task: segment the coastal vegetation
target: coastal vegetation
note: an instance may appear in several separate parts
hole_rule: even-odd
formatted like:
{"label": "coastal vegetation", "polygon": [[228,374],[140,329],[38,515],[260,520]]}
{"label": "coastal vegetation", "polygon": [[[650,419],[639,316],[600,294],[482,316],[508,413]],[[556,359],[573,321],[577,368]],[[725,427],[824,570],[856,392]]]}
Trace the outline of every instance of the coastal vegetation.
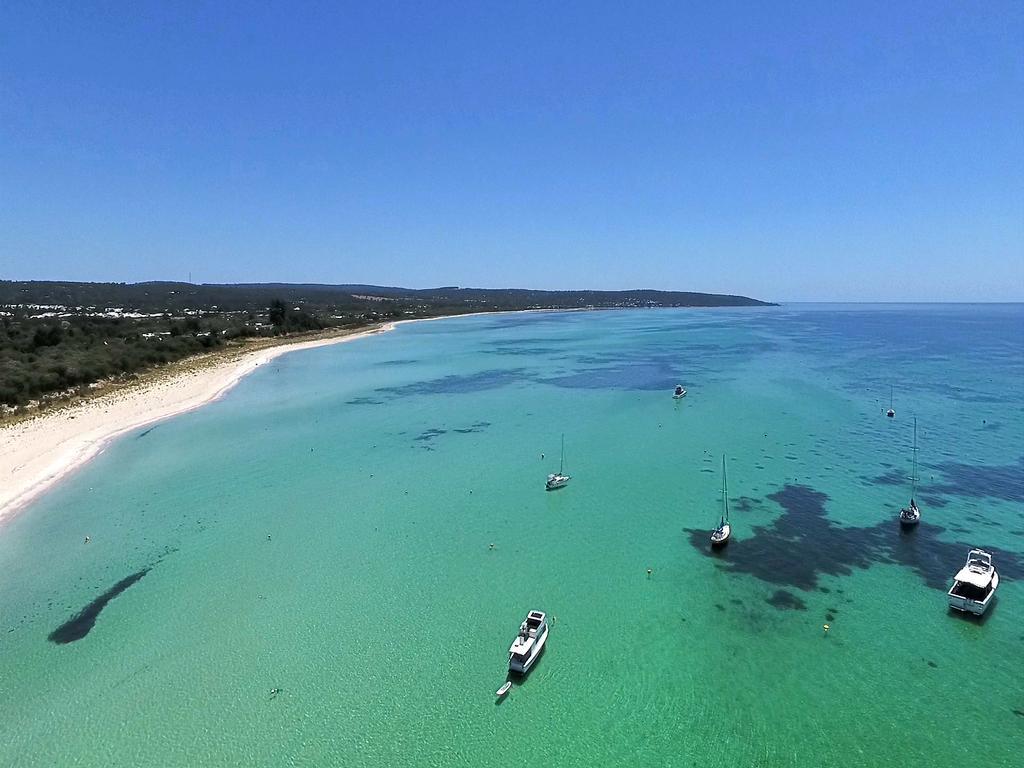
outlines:
{"label": "coastal vegetation", "polygon": [[538,291],[514,289],[409,289],[359,285],[308,285],[274,284],[203,285],[169,282],[129,283],[22,282],[0,281],[0,406],[12,410],[56,396],[86,392],[99,381],[132,376],[145,370],[195,355],[246,343],[248,339],[313,333],[329,329],[358,328],[389,321],[476,312],[530,309],[696,306],[752,306],[766,303],[744,297],[682,292],[648,291]]}

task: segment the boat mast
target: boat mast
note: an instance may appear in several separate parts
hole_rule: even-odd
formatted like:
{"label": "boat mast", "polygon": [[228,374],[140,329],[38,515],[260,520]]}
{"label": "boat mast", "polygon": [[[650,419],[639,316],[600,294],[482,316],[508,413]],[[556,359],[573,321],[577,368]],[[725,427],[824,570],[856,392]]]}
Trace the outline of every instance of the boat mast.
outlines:
{"label": "boat mast", "polygon": [[560,464],[559,475],[564,475],[564,433],[562,433],[561,440],[561,451]]}
{"label": "boat mast", "polygon": [[912,492],[911,499],[915,498],[916,492],[917,470],[917,453],[918,449],[917,444],[917,421],[915,416],[914,421],[914,442],[913,447],[912,484]]}
{"label": "boat mast", "polygon": [[723,522],[728,522],[729,518],[728,495],[727,482],[726,457],[724,453],[723,456]]}
{"label": "boat mast", "polygon": [[893,386],[891,383],[890,388],[890,410],[892,410],[893,406]]}

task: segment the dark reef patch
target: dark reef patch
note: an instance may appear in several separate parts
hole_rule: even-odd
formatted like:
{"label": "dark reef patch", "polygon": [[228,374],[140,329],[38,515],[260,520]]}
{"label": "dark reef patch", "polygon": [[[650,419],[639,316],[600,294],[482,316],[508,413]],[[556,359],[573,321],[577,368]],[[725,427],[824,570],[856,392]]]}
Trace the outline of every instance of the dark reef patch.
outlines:
{"label": "dark reef patch", "polygon": [[834,524],[828,517],[826,510],[827,495],[808,486],[789,484],[767,497],[782,508],[782,514],[769,525],[753,526],[753,536],[739,539],[720,553],[712,553],[707,544],[707,529],[686,529],[691,545],[700,552],[717,561],[719,568],[751,575],[767,583],[789,588],[810,591],[818,588],[818,581],[823,575],[838,576],[849,575],[856,569],[867,569],[876,564],[893,564],[912,568],[930,588],[945,589],[952,575],[962,564],[972,546],[981,546],[991,552],[1001,575],[1009,579],[1024,578],[1024,560],[1013,553],[986,546],[984,541],[949,542],[939,538],[947,529],[923,520],[911,536],[900,536],[897,522],[888,518],[871,527],[850,527]]}
{"label": "dark reef patch", "polygon": [[384,404],[384,401],[366,396],[360,396],[346,401],[346,405],[379,405]]}
{"label": "dark reef patch", "polygon": [[148,567],[126,577],[95,599],[73,617],[53,631],[47,638],[52,642],[58,644],[68,644],[84,638],[93,628],[99,615],[108,603],[144,577],[152,569]]}
{"label": "dark reef patch", "polygon": [[418,363],[420,361],[413,359],[396,359],[392,360],[389,360],[377,362],[375,365],[378,367],[386,367],[410,365]]}
{"label": "dark reef patch", "polygon": [[587,368],[575,373],[542,379],[543,383],[563,388],[578,389],[644,391],[655,391],[671,388],[676,383],[693,386],[680,378],[681,374],[674,365],[664,362],[648,360],[639,360],[631,362],[608,366]]}
{"label": "dark reef patch", "polygon": [[741,512],[748,512],[763,509],[763,504],[761,500],[746,496],[742,496],[735,499],[730,500],[733,510]]}
{"label": "dark reef patch", "polygon": [[[968,464],[955,461],[943,462],[930,466],[944,477],[939,482],[920,482],[919,487],[921,498],[927,498],[932,506],[944,506],[947,502],[938,498],[942,496],[957,496],[973,498],[996,498],[1013,502],[1024,502],[1024,455],[1015,463],[1000,465]],[[910,484],[909,472],[892,469],[875,477],[861,476],[866,483],[898,486]]]}
{"label": "dark reef patch", "polygon": [[158,426],[153,426],[137,435],[136,439],[140,439],[146,436],[152,432]]}
{"label": "dark reef patch", "polygon": [[779,589],[774,592],[767,600],[768,603],[781,610],[806,610],[806,603],[800,598],[787,590]]}
{"label": "dark reef patch", "polygon": [[425,442],[433,441],[436,437],[447,434],[447,430],[443,429],[432,428],[424,431],[414,438],[414,441]]}
{"label": "dark reef patch", "polygon": [[403,386],[386,387],[375,389],[377,393],[394,397],[421,394],[459,394],[476,392],[499,388],[528,379],[526,368],[515,369],[495,369],[462,375],[454,374],[431,380],[416,382]]}
{"label": "dark reef patch", "polygon": [[484,354],[503,356],[534,356],[559,355],[563,353],[564,349],[554,344],[551,339],[526,339],[522,340],[511,340],[490,342],[479,351]]}
{"label": "dark reef patch", "polygon": [[944,477],[945,482],[924,486],[929,492],[979,498],[996,498],[1013,502],[1024,502],[1024,455],[1017,462],[1005,465],[975,465],[952,461],[939,463],[935,467]]}

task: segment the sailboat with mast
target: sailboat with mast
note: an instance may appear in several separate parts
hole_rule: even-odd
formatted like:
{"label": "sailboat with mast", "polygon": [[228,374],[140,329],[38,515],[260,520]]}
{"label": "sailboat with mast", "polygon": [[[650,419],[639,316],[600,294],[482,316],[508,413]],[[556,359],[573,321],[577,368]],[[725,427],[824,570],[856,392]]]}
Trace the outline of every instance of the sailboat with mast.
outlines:
{"label": "sailboat with mast", "polygon": [[890,418],[895,418],[895,412],[893,406],[893,385],[890,385],[890,406],[885,415]]}
{"label": "sailboat with mast", "polygon": [[723,453],[723,460],[722,464],[723,474],[722,509],[719,526],[712,533],[710,539],[712,548],[718,548],[727,544],[731,536],[731,525],[729,521],[728,491],[727,484],[726,457]]}
{"label": "sailboat with mast", "polygon": [[565,455],[564,446],[564,432],[561,441],[561,450],[560,465],[558,473],[553,473],[548,475],[545,486],[546,490],[550,491],[564,487],[569,481],[572,478],[565,473],[564,462]]}
{"label": "sailboat with mast", "polygon": [[914,423],[914,434],[913,455],[912,474],[911,478],[912,484],[911,496],[909,506],[901,509],[899,518],[901,526],[909,527],[919,523],[921,516],[920,511],[915,502],[917,475],[917,421],[915,416]]}

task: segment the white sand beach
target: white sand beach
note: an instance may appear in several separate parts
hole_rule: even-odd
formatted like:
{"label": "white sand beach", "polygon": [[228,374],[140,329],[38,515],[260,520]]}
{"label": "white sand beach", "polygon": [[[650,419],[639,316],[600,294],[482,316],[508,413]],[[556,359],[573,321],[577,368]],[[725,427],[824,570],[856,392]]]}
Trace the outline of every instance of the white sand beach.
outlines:
{"label": "white sand beach", "polygon": [[388,323],[362,331],[297,342],[285,340],[276,345],[186,359],[168,369],[143,376],[137,384],[118,388],[96,397],[61,405],[31,418],[0,427],[0,523],[11,516],[60,480],[98,454],[111,440],[124,433],[200,407],[220,397],[260,365],[291,352],[345,342],[392,330],[397,323]]}

